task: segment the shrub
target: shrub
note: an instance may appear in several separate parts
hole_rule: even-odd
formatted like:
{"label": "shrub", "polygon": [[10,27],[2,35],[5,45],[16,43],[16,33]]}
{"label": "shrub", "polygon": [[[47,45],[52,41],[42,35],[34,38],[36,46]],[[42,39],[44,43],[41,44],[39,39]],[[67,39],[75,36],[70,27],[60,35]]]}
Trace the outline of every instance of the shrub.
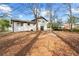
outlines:
{"label": "shrub", "polygon": [[5,19],[0,19],[0,30],[2,31],[6,31],[7,28],[10,27],[9,21]]}

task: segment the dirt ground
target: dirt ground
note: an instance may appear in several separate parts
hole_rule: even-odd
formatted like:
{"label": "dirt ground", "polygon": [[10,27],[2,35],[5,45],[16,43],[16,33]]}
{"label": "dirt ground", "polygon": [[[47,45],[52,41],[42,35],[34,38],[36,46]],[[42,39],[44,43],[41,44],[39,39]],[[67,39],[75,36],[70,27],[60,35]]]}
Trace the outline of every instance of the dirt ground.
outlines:
{"label": "dirt ground", "polygon": [[73,32],[60,31],[56,31],[53,33],[57,35],[57,37],[58,37],[67,44],[73,49],[77,52],[75,53],[78,53],[79,55],[79,33]]}
{"label": "dirt ground", "polygon": [[6,34],[8,35],[0,36],[0,55],[3,56],[25,56],[25,55],[29,56],[27,55],[32,56],[71,56],[75,55],[73,56],[78,56],[79,54],[78,49],[79,51],[79,39],[78,41],[79,37],[79,34],[77,33],[63,32],[64,31],[59,32],[61,31],[49,32],[37,31],[39,32],[22,32],[10,33]]}

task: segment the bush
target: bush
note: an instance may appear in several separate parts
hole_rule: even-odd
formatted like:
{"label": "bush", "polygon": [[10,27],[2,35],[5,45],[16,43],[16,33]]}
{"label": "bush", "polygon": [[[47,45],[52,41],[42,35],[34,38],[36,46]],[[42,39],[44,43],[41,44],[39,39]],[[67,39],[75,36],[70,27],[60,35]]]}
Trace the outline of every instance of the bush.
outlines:
{"label": "bush", "polygon": [[63,29],[60,27],[53,27],[53,30],[61,31]]}
{"label": "bush", "polygon": [[55,30],[61,31],[62,29],[60,25],[61,24],[55,23],[52,24],[52,29]]}
{"label": "bush", "polygon": [[0,30],[3,31],[7,31],[5,30],[9,28],[7,27],[10,27],[9,21],[5,19],[0,19]]}
{"label": "bush", "polygon": [[72,32],[79,32],[79,29],[73,29]]}

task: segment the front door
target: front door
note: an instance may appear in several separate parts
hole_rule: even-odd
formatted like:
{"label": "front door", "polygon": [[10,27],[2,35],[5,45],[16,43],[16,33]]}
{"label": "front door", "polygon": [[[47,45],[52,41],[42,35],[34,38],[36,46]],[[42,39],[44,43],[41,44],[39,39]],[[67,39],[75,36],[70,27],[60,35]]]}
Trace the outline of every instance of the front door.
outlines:
{"label": "front door", "polygon": [[40,29],[41,30],[43,31],[44,30],[44,26],[41,26]]}

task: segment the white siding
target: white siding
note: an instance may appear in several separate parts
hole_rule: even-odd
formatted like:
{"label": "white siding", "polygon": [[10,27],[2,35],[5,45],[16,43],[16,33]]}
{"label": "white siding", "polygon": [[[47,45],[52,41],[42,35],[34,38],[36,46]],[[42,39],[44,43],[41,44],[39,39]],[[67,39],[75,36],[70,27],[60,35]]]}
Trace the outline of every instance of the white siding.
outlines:
{"label": "white siding", "polygon": [[29,27],[30,31],[32,31],[30,30],[36,31],[36,25],[32,24],[31,23]]}
{"label": "white siding", "polygon": [[[25,31],[32,31],[30,30],[36,31],[36,27],[35,29],[36,25],[32,24],[28,25],[28,23],[23,23],[23,25],[22,27],[20,22],[18,25],[18,22],[14,22],[14,32]],[[13,27],[13,23],[11,27],[12,29]],[[12,30],[13,32],[13,29]]]}
{"label": "white siding", "polygon": [[44,26],[44,29],[45,31],[49,29],[47,29],[47,24],[48,22],[47,21],[43,19],[39,19],[38,26],[39,31],[40,29],[41,28],[39,27]]}
{"label": "white siding", "polygon": [[[32,31],[30,30],[36,31],[36,24],[32,24],[28,25],[28,23],[23,23],[23,26],[21,26],[21,22],[14,22],[14,32],[25,31]],[[47,25],[48,22],[47,21],[43,19],[39,19],[38,25],[38,29],[41,30],[40,27],[43,26],[44,27],[44,31],[48,30]],[[13,32],[13,23],[11,27],[12,29]],[[19,24],[18,25],[18,23],[19,23]]]}

